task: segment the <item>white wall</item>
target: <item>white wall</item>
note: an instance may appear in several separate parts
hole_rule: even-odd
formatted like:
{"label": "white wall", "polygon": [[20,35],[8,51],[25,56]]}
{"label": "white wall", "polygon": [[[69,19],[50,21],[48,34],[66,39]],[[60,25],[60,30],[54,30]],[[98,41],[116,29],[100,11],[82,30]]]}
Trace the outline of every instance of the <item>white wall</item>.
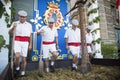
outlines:
{"label": "white wall", "polygon": [[[7,25],[5,21],[5,16],[3,15],[0,19],[0,35],[4,35],[3,36],[6,42],[5,44],[9,44],[9,37]],[[0,54],[0,73],[1,73],[8,63],[8,48],[3,48],[2,46]],[[8,8],[11,7],[11,2],[8,2],[7,4],[2,0],[1,0],[5,7],[6,11],[9,15],[10,17],[11,15],[11,10]]]}

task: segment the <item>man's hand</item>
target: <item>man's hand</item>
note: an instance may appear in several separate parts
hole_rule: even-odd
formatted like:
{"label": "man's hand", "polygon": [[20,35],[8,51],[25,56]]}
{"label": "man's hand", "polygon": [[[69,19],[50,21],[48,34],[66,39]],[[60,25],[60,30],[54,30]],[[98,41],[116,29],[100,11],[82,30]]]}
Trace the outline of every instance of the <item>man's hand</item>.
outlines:
{"label": "man's hand", "polygon": [[57,45],[56,43],[56,48],[59,49],[58,43]]}
{"label": "man's hand", "polygon": [[60,52],[61,52],[61,49],[59,47],[57,43],[56,45],[57,51]]}
{"label": "man's hand", "polygon": [[15,21],[13,24],[13,30],[17,27],[17,23]]}
{"label": "man's hand", "polygon": [[40,33],[43,33],[46,32],[42,29],[41,28]]}
{"label": "man's hand", "polygon": [[45,32],[42,28],[38,33],[37,31],[37,35],[41,34]]}
{"label": "man's hand", "polygon": [[31,43],[28,47],[29,51],[30,50],[32,49],[32,45]]}
{"label": "man's hand", "polygon": [[69,50],[69,46],[67,45],[66,44],[66,49]]}
{"label": "man's hand", "polygon": [[14,29],[17,27],[17,23],[15,22],[13,22],[13,27],[9,30],[9,34],[13,33]]}

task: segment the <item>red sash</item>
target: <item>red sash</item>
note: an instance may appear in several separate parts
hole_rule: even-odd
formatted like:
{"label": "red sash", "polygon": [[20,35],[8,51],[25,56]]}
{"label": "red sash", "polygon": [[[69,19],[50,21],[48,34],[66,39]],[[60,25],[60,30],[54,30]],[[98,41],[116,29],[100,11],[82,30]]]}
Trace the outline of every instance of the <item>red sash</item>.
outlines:
{"label": "red sash", "polygon": [[67,44],[69,45],[67,46],[77,46],[75,47],[80,46],[80,43],[76,42],[71,42]]}
{"label": "red sash", "polygon": [[15,41],[28,42],[29,38],[30,37],[24,36],[15,36]]}
{"label": "red sash", "polygon": [[50,42],[43,41],[43,44],[47,45],[52,44],[54,44],[54,41]]}
{"label": "red sash", "polygon": [[91,46],[91,43],[86,43],[87,46]]}

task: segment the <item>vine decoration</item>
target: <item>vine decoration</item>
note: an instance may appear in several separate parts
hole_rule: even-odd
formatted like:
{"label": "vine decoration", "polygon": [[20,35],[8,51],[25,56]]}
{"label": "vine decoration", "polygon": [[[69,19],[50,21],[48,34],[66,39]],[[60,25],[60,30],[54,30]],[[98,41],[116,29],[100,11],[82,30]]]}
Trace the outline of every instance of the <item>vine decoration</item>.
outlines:
{"label": "vine decoration", "polygon": [[100,28],[98,28],[94,29],[91,33],[97,33],[97,30],[100,30]]}
{"label": "vine decoration", "polygon": [[[88,25],[93,25],[91,24],[98,23],[100,20],[100,16],[96,16],[98,17],[94,17],[96,18],[94,19],[90,22],[88,22]],[[92,14],[97,13],[99,8],[95,8],[91,10],[87,13],[87,16],[91,16],[89,15]],[[89,8],[92,4],[93,2],[94,4],[96,0],[90,0],[92,1],[88,3],[87,7]],[[92,2],[92,3],[91,4],[91,2]]]}
{"label": "vine decoration", "polygon": [[[0,17],[1,19],[3,14],[5,17],[5,21],[7,25],[7,27],[10,27],[10,24],[13,19],[7,12],[5,8],[5,7],[1,1],[0,2]],[[13,12],[10,14],[14,15],[15,13],[15,9],[11,6],[9,9]],[[6,4],[10,1],[13,2],[13,0],[4,0]]]}
{"label": "vine decoration", "polygon": [[[95,23],[99,23],[100,21],[100,16],[96,16],[98,17],[95,17],[92,21],[88,22],[89,27],[90,26],[94,24]],[[93,8],[95,9],[91,9],[87,14],[87,16],[90,16],[92,14],[97,13],[99,8]],[[96,43],[100,44],[101,40],[101,38],[97,38],[99,39],[93,40],[92,44],[93,43],[94,46]],[[92,34],[95,33],[96,34],[99,29],[100,31],[100,28],[97,28],[91,32]],[[92,0],[92,3],[90,3],[86,6],[88,6],[88,9],[92,4],[93,2],[94,4],[96,0]]]}
{"label": "vine decoration", "polygon": [[100,16],[96,16],[98,17],[94,17],[96,18],[94,19],[90,22],[87,24],[91,25],[95,23],[98,23],[100,20]]}
{"label": "vine decoration", "polygon": [[92,41],[92,44],[94,45],[97,44],[95,43],[100,44],[101,40],[101,38],[99,38],[97,39]]}
{"label": "vine decoration", "polygon": [[90,1],[87,6],[89,7],[93,4],[92,3],[95,3],[96,0],[91,0],[92,4],[91,2],[90,4]]}
{"label": "vine decoration", "polygon": [[0,19],[5,11],[5,8],[2,2],[0,0]]}
{"label": "vine decoration", "polygon": [[97,13],[97,12],[99,8],[95,8],[93,9],[87,13],[87,17],[88,16],[93,13]]}
{"label": "vine decoration", "polygon": [[[100,21],[100,16],[96,16],[93,20],[92,18],[92,21],[88,22],[89,27],[90,26],[96,23],[99,23]],[[94,14],[98,12],[99,7],[92,9],[87,13],[88,18],[91,14]],[[98,38],[92,41],[93,46],[94,45],[102,43],[101,42],[101,38]],[[91,33],[93,34],[97,34],[97,31],[101,29],[99,28],[94,29]],[[89,9],[93,3],[94,4],[96,0],[92,0],[92,3],[89,3],[87,6]],[[96,53],[101,53],[99,52],[101,51],[97,50],[93,53],[94,57]]]}

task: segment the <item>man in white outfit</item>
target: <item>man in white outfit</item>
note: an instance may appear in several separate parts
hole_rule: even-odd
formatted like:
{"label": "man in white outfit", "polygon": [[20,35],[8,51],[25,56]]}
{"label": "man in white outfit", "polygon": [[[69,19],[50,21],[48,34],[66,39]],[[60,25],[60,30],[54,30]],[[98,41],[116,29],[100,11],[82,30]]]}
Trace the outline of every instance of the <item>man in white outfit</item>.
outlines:
{"label": "man in white outfit", "polygon": [[58,33],[56,27],[54,25],[55,21],[54,18],[50,17],[48,20],[48,25],[41,28],[40,31],[37,32],[37,34],[41,34],[42,36],[42,44],[43,52],[43,56],[45,63],[45,68],[46,72],[49,72],[49,61],[50,53],[52,53],[52,58],[50,66],[50,71],[53,72],[54,72],[54,64],[56,59],[58,55],[57,49],[59,48],[58,43]]}
{"label": "man in white outfit", "polygon": [[[21,69],[21,76],[24,76],[25,74],[26,63],[26,59],[28,51],[29,48],[29,50],[32,49],[32,25],[28,22],[26,20],[27,16],[27,12],[23,10],[21,10],[18,12],[19,20],[14,22],[13,22],[10,28],[9,33],[10,34],[12,34],[14,32],[15,37],[14,40],[14,46],[15,58],[15,62],[14,60],[15,64],[15,69],[18,76],[19,74],[18,73],[20,70]],[[22,62],[21,67],[20,69],[20,57],[22,57]]]}
{"label": "man in white outfit", "polygon": [[80,50],[81,37],[80,33],[80,29],[78,28],[77,27],[79,23],[78,20],[74,19],[73,19],[71,23],[72,25],[72,27],[66,30],[66,32],[64,36],[66,44],[66,49],[71,51],[71,52],[73,55],[73,61],[72,66],[72,70],[76,70],[75,71],[77,70],[78,59],[80,56],[81,51]]}
{"label": "man in white outfit", "polygon": [[92,28],[88,27],[86,29],[86,42],[87,48],[87,52],[89,56],[89,58],[90,62],[93,57],[93,53],[92,49],[93,51],[92,44],[93,38],[91,33],[91,29]]}

